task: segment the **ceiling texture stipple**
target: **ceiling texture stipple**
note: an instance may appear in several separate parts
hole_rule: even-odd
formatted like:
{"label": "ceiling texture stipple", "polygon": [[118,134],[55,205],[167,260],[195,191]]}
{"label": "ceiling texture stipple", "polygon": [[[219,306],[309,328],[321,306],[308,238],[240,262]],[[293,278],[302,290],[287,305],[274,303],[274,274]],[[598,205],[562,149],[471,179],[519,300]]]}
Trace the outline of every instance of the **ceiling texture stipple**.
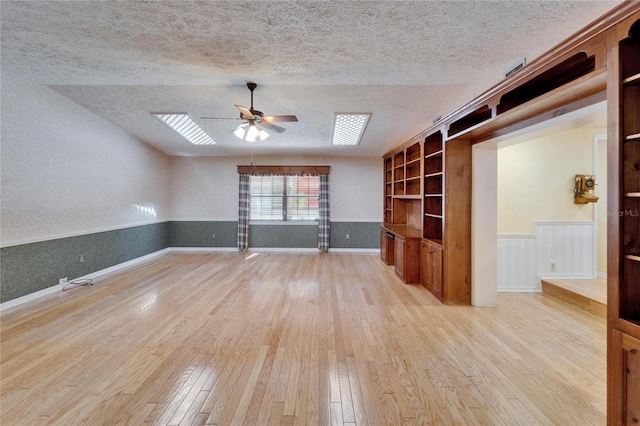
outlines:
{"label": "ceiling texture stipple", "polygon": [[[524,57],[530,61],[617,5],[621,1],[372,1],[318,2],[266,1],[262,2],[202,1],[117,2],[113,1],[1,1],[1,74],[45,85],[170,155],[244,155],[249,149],[230,132],[239,124],[233,120],[199,120],[201,116],[238,118],[234,103],[249,107],[250,95],[245,82],[258,82],[253,105],[267,115],[296,114],[300,122],[288,124],[286,132],[254,145],[257,154],[378,156],[428,127],[435,117],[449,113],[502,79],[505,71]],[[188,112],[220,145],[193,147],[149,114],[154,112]],[[372,112],[361,143],[355,147],[331,146],[333,112]]]}

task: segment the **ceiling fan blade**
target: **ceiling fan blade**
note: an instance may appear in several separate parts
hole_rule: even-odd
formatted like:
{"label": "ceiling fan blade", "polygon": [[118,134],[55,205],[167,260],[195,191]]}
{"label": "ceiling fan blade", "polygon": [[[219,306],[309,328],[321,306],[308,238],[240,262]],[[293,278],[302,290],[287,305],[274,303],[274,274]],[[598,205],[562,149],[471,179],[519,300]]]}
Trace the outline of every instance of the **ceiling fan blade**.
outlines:
{"label": "ceiling fan blade", "polygon": [[262,121],[273,122],[298,122],[297,116],[293,115],[280,115],[278,116],[268,116],[262,117]]}
{"label": "ceiling fan blade", "polygon": [[278,133],[282,133],[287,130],[284,128],[268,122],[262,121],[256,122],[257,125],[266,129],[274,131]]}
{"label": "ceiling fan blade", "polygon": [[236,105],[234,106],[240,111],[242,115],[250,119],[254,119],[255,118],[251,111],[247,108],[242,106]]}
{"label": "ceiling fan blade", "polygon": [[243,118],[237,117],[200,117],[200,119],[213,120],[240,120]]}

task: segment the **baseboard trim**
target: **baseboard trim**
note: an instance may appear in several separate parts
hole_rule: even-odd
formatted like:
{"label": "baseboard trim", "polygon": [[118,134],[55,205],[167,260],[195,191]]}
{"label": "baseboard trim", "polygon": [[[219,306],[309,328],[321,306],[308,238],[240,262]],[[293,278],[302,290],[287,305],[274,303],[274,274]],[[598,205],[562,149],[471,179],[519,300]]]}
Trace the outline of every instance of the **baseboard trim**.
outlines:
{"label": "baseboard trim", "polygon": [[235,247],[170,247],[166,249],[170,252],[199,252],[203,253],[216,252],[233,252],[239,250]]}
{"label": "baseboard trim", "polygon": [[[69,281],[84,279],[93,279],[106,274],[149,260],[166,253],[169,252],[169,249],[163,249],[158,251],[103,269],[86,275],[74,278],[70,278]],[[62,291],[63,285],[57,284],[47,288],[0,304],[0,312],[7,309],[35,300],[58,291]]]}
{"label": "baseboard trim", "polygon": [[606,279],[607,277],[607,273],[601,272],[597,272],[597,276],[598,278],[602,278]]}
{"label": "baseboard trim", "polygon": [[14,299],[10,300],[1,304],[0,305],[0,312],[5,310],[40,298],[54,293],[62,290],[63,285],[57,284],[48,288]]}
{"label": "baseboard trim", "polygon": [[329,252],[334,253],[353,253],[374,254],[379,254],[381,249],[377,248],[329,248]]}
{"label": "baseboard trim", "polygon": [[[166,250],[173,252],[231,252],[238,251],[236,247],[171,247]],[[281,252],[304,253],[308,253],[321,252],[316,248],[268,248],[259,247],[255,248],[249,248],[248,251],[253,252]],[[379,254],[380,249],[376,248],[330,248],[328,252],[335,253],[352,253],[375,254]]]}

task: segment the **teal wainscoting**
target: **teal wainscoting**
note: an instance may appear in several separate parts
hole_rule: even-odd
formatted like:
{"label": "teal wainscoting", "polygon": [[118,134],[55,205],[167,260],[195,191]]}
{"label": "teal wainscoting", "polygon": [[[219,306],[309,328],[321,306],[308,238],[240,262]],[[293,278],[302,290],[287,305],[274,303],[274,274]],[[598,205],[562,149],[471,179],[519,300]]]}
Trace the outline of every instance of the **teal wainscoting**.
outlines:
{"label": "teal wainscoting", "polygon": [[[0,248],[0,262],[2,269],[0,276],[0,304],[56,285],[61,277],[72,279],[90,274],[169,247],[206,247],[235,248],[237,244],[237,221],[170,221],[115,230]],[[317,225],[251,225],[249,248],[289,248],[293,249],[308,248],[317,248]],[[331,222],[330,248],[372,249],[379,248],[379,222]]]}
{"label": "teal wainscoting", "polygon": [[238,225],[237,221],[169,221],[170,239],[170,247],[214,247],[233,248],[237,247],[237,229]]}
{"label": "teal wainscoting", "polygon": [[[60,278],[67,277],[71,280],[163,249],[169,246],[168,222],[164,222],[90,234],[6,247],[0,249],[0,263],[2,267],[0,278],[0,303],[30,294],[58,284]],[[80,263],[80,256],[84,258]]]}
{"label": "teal wainscoting", "polygon": [[[380,249],[380,227],[383,223],[375,222],[332,222],[330,233],[330,248],[336,249],[341,248],[364,249]],[[347,238],[347,233],[350,237]]]}
{"label": "teal wainscoting", "polygon": [[249,232],[249,248],[317,248],[317,224],[287,225],[255,225],[250,225]]}

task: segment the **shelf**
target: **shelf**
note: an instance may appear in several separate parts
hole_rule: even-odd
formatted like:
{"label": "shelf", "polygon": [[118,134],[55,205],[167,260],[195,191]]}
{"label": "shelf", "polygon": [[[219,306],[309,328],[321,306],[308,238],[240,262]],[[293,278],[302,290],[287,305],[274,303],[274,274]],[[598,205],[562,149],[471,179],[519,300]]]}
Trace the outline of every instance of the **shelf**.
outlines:
{"label": "shelf", "polygon": [[434,198],[436,197],[425,198],[424,207],[424,215],[428,215],[441,217],[442,213],[443,202],[442,197]]}
{"label": "shelf", "polygon": [[441,156],[443,153],[443,151],[441,150],[427,155],[426,154],[425,159],[427,159],[432,157]]}
{"label": "shelf", "polygon": [[433,156],[429,158],[425,159],[424,168],[424,173],[427,175],[438,173],[443,173],[443,155],[438,156]]}
{"label": "shelf", "polygon": [[440,153],[443,151],[443,144],[442,139],[443,141],[442,132],[438,131],[426,137],[424,143],[424,151],[425,157],[429,157],[433,154]]}
{"label": "shelf", "polygon": [[408,147],[407,146],[406,152],[405,161],[407,164],[412,162],[419,161],[421,156],[421,148],[419,143],[414,143],[414,144]]}
{"label": "shelf", "polygon": [[419,195],[398,195],[393,197],[395,199],[402,199],[406,200],[421,199],[421,196]]}
{"label": "shelf", "polygon": [[500,102],[497,107],[497,114],[499,115],[553,91],[582,77],[595,70],[595,55],[589,56],[583,51],[577,53],[545,71],[539,74],[525,83],[519,85],[510,91],[504,94],[500,98]]}
{"label": "shelf", "polygon": [[621,297],[619,303],[619,313],[621,318],[638,320],[640,317],[640,287],[638,284],[638,276],[640,276],[640,256],[638,256],[639,250],[635,243],[635,250],[628,250],[627,253],[633,253],[624,256],[624,261],[622,265],[622,276],[619,285],[619,293]]}
{"label": "shelf", "polygon": [[640,327],[640,317],[639,319],[635,319],[622,317],[620,320],[628,323],[633,327]]}
{"label": "shelf", "polygon": [[640,198],[640,192],[627,192],[629,193],[624,193],[624,197],[629,198]]}
{"label": "shelf", "polygon": [[625,141],[630,141],[638,139],[640,139],[640,133],[635,133],[637,134],[632,134],[625,137]]}
{"label": "shelf", "polygon": [[413,159],[411,160],[406,162],[405,165],[408,166],[413,164],[414,163],[418,163],[420,162],[420,158],[419,157],[415,159]]}
{"label": "shelf", "polygon": [[492,118],[492,111],[489,105],[484,105],[480,107],[455,121],[450,124],[448,137],[453,138],[457,134],[476,126]]}
{"label": "shelf", "polygon": [[431,243],[438,245],[442,247],[442,240],[440,239],[436,239],[426,238],[426,240],[427,240]]}
{"label": "shelf", "polygon": [[442,240],[443,234],[443,219],[440,217],[425,215],[423,223],[423,237],[432,240]]}
{"label": "shelf", "polygon": [[437,218],[441,219],[442,217],[442,215],[438,215],[425,213],[425,216],[428,217]]}
{"label": "shelf", "polygon": [[421,179],[420,178],[420,176],[417,176],[413,177],[408,177],[404,180],[407,182],[417,180]]}
{"label": "shelf", "polygon": [[622,82],[624,84],[640,84],[640,73],[634,75],[624,79]]}
{"label": "shelf", "polygon": [[415,161],[411,163],[407,164],[405,171],[405,179],[407,180],[416,178],[420,179],[421,169],[421,164],[419,158],[418,161]]}
{"label": "shelf", "polygon": [[425,194],[424,197],[441,197],[444,195],[440,193],[434,193],[432,194]]}
{"label": "shelf", "polygon": [[424,195],[431,195],[429,194],[438,195],[443,195],[443,187],[442,183],[443,177],[443,173],[433,175],[425,176],[424,187]]}
{"label": "shelf", "polygon": [[427,174],[426,173],[425,178],[441,176],[443,175],[443,172],[437,172],[435,173]]}
{"label": "shelf", "polygon": [[405,173],[404,167],[399,167],[394,170],[394,182],[403,181],[405,177]]}

